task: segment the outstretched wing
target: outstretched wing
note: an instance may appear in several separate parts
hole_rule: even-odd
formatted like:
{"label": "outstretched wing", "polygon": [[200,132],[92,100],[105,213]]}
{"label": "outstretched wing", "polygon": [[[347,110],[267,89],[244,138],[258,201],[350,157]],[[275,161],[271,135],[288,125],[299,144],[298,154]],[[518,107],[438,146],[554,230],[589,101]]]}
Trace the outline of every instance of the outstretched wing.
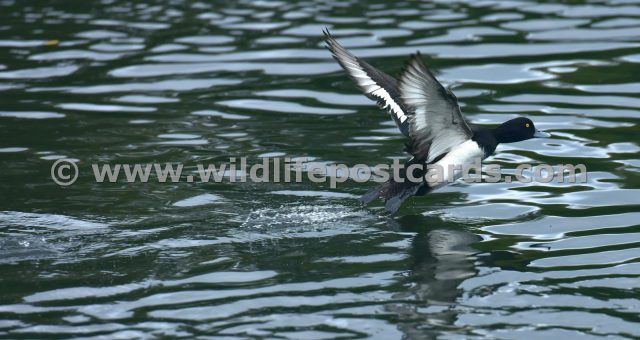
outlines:
{"label": "outstretched wing", "polygon": [[376,101],[380,107],[387,110],[405,136],[410,137],[409,131],[410,127],[408,120],[412,113],[408,111],[405,105],[400,98],[400,91],[394,78],[377,69],[356,57],[338,43],[328,30],[324,30],[326,45],[336,60],[368,98]]}
{"label": "outstretched wing", "polygon": [[398,80],[398,87],[403,104],[414,114],[408,115],[409,133],[411,140],[408,151],[419,159],[424,159],[428,164],[439,156],[445,154],[453,147],[461,144],[472,137],[472,132],[463,117],[456,98],[451,91],[444,88],[426,66],[419,53],[411,56]]}

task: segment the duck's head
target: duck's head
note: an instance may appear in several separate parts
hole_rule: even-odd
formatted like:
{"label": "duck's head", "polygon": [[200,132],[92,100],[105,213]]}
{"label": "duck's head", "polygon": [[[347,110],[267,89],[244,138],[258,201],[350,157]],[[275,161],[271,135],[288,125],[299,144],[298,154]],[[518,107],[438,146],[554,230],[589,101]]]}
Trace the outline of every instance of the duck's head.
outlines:
{"label": "duck's head", "polygon": [[539,137],[543,138],[552,136],[550,134],[536,129],[534,124],[530,119],[522,117],[518,117],[505,122],[496,128],[494,130],[494,135],[499,143],[511,143]]}

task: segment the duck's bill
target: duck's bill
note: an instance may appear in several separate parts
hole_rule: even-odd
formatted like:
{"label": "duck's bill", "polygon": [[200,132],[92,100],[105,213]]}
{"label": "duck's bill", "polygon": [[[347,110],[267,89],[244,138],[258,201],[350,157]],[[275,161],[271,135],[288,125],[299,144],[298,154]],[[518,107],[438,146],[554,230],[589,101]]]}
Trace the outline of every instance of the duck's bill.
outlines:
{"label": "duck's bill", "polygon": [[546,138],[551,137],[551,134],[543,131],[537,130],[536,130],[533,136],[533,137],[540,138]]}

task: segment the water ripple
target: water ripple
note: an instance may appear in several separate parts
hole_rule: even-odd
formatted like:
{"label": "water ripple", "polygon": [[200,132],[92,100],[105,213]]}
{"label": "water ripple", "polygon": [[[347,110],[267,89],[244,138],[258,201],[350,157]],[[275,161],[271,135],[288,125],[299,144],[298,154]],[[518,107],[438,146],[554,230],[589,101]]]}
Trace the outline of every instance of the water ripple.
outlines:
{"label": "water ripple", "polygon": [[[640,97],[635,68],[640,60],[640,6],[632,0],[557,3],[509,1],[360,2],[240,1],[230,6],[205,2],[130,2],[115,0],[84,4],[0,2],[0,89],[3,93],[0,190],[3,210],[0,214],[0,314],[0,337],[169,338],[412,338],[638,338],[638,286],[640,275],[638,244],[640,149],[637,138]],[[223,182],[193,183],[95,183],[91,178],[90,163],[183,163],[187,174],[196,175],[194,162],[219,165],[234,157],[286,157],[304,160],[302,170],[335,163],[371,165],[404,157],[402,136],[387,115],[356,90],[324,47],[322,30],[326,27],[357,56],[395,76],[409,54],[420,51],[439,79],[452,87],[469,122],[486,128],[517,116],[528,116],[553,137],[502,145],[487,162],[500,164],[504,175],[512,175],[520,163],[585,164],[588,178],[584,183],[456,183],[428,196],[410,199],[395,216],[383,215],[380,201],[364,209],[356,199],[374,184],[347,181],[332,189],[327,183],[229,183],[231,170],[225,171]],[[75,158],[81,170],[78,182],[64,189],[51,182],[51,163],[59,158]]]}

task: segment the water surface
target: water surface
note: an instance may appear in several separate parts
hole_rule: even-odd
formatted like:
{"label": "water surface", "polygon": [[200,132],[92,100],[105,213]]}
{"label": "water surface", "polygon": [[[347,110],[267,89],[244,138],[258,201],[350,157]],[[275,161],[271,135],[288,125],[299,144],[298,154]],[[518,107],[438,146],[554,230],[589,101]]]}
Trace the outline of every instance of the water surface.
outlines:
{"label": "water surface", "polygon": [[[53,4],[0,0],[0,168],[0,338],[135,338],[176,337],[325,339],[337,337],[354,338],[627,338],[640,337],[640,238],[640,149],[638,145],[640,34],[640,5],[632,1],[600,1],[560,3],[505,1],[372,2],[240,1],[235,3],[179,1],[64,1]],[[315,163],[375,164],[402,157],[402,139],[387,115],[361,96],[323,47],[321,29],[328,26],[343,44],[387,73],[397,74],[408,54],[420,50],[445,83],[452,84],[470,123],[489,126],[523,114],[533,119],[539,128],[552,132],[554,138],[503,145],[489,161],[502,165],[507,173],[523,162],[587,164],[588,182],[580,184],[535,183],[455,184],[427,197],[410,200],[394,217],[384,216],[380,202],[365,210],[354,200],[374,184],[348,182],[335,189],[316,183],[95,183],[85,171],[74,185],[62,188],[49,178],[54,160],[71,157],[86,171],[92,163],[184,163],[191,172],[197,163],[227,162],[230,157],[304,157]]]}

